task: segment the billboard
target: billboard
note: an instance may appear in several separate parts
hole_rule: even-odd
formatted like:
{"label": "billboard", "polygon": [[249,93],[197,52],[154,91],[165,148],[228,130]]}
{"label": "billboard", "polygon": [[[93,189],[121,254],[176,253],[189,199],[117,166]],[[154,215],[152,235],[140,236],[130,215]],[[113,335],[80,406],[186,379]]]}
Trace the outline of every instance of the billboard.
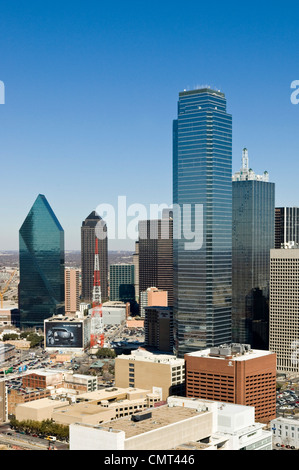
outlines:
{"label": "billboard", "polygon": [[48,348],[52,347],[54,348],[59,347],[64,348],[83,348],[83,322],[45,322],[45,344]]}

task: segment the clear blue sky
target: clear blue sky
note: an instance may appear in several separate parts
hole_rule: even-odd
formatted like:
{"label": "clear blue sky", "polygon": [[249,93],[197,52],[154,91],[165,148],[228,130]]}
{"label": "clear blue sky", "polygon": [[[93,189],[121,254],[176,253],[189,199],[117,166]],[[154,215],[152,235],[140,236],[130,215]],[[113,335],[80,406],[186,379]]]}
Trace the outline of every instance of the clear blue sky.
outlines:
{"label": "clear blue sky", "polygon": [[[148,1],[47,1],[17,1],[0,3],[0,79],[5,85],[5,104],[0,106],[0,154],[1,158],[0,211],[1,219],[0,250],[18,249],[18,231],[39,192],[46,196],[65,231],[66,249],[80,249],[80,227],[83,219],[101,203],[116,204],[118,195],[126,195],[128,204],[172,203],[172,120],[176,117],[178,92],[207,84],[226,93],[228,112],[233,115],[233,171],[239,170],[243,146],[248,148],[251,167],[258,173],[268,169],[271,181],[276,182],[276,205],[299,205],[298,171],[299,167],[299,105],[290,104],[291,82],[299,79],[298,57],[299,53],[299,7],[297,2],[252,2]],[[109,249],[132,248],[132,244],[110,243]]]}

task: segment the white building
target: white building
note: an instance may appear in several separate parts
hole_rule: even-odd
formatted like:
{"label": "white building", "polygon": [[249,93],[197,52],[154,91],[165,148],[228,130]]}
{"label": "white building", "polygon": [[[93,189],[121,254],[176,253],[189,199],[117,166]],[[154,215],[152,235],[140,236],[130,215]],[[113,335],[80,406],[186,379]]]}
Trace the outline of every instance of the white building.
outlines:
{"label": "white building", "polygon": [[299,419],[278,417],[271,421],[271,425],[273,441],[273,446],[276,446],[276,444],[293,447],[299,450]]}
{"label": "white building", "polygon": [[141,416],[145,419],[137,420],[131,416],[104,423],[100,426],[83,425],[76,423],[70,425],[70,450],[166,450],[170,449],[181,450],[188,447],[189,450],[272,450],[272,432],[264,429],[264,424],[254,422],[254,408],[244,406],[191,398],[169,397],[166,405],[146,410]]}
{"label": "white building", "polygon": [[287,243],[281,249],[270,249],[270,293],[269,316],[269,348],[277,354],[277,370],[281,372],[294,373],[299,373],[299,363],[298,359],[299,345],[298,331],[299,325],[299,318],[298,314],[299,308],[299,250],[297,245],[293,243]]}
{"label": "white building", "polygon": [[108,301],[110,302],[105,302],[102,307],[103,323],[104,327],[106,325],[119,325],[126,320],[126,304],[122,302],[118,301]]}

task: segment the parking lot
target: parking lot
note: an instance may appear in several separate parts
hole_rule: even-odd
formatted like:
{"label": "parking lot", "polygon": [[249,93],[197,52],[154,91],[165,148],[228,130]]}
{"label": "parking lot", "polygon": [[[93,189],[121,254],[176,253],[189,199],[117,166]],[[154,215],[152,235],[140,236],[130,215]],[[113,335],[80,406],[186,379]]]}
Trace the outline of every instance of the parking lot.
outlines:
{"label": "parking lot", "polygon": [[299,413],[299,391],[296,391],[295,388],[291,389],[291,388],[286,390],[277,392],[276,401],[276,405],[277,413],[279,414],[283,413],[287,411],[291,412],[294,411],[291,414]]}

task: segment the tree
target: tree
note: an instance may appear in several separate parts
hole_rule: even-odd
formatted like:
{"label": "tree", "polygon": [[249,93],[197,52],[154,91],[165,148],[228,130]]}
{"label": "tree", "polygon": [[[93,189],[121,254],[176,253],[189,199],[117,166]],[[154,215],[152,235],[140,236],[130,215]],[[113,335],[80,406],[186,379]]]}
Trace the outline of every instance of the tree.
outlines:
{"label": "tree", "polygon": [[105,348],[100,348],[96,353],[97,358],[115,358],[116,356],[116,354],[114,350],[113,349]]}

